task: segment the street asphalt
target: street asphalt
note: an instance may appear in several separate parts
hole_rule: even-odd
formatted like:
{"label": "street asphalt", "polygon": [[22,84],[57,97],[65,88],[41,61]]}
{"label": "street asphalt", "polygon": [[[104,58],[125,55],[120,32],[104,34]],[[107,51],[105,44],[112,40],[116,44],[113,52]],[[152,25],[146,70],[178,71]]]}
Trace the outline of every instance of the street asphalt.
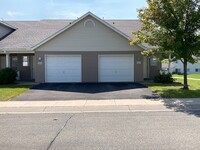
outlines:
{"label": "street asphalt", "polygon": [[56,114],[0,114],[0,149],[5,150],[9,150],[13,149],[18,150],[47,150],[51,149],[66,150],[85,150],[92,149],[111,150],[116,149],[123,150],[121,149],[130,150],[138,149],[147,150],[170,150],[168,149],[181,150],[194,149],[198,150],[200,146],[200,118],[194,115],[188,115],[187,113],[177,112],[159,112],[111,113],[96,113]]}

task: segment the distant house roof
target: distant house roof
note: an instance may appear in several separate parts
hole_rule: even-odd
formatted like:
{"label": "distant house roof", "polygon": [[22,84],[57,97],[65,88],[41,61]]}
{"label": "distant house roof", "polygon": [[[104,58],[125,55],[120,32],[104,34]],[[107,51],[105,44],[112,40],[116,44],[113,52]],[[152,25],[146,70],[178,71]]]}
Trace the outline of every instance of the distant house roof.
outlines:
{"label": "distant house roof", "polygon": [[[0,41],[0,49],[3,50],[7,50],[7,51],[15,49],[16,50],[29,50],[31,49],[46,39],[47,39],[56,33],[64,29],[71,24],[77,20],[42,20],[40,21],[4,21],[5,23],[10,25],[16,28],[16,30],[11,34],[7,36],[7,37]],[[112,27],[115,29],[128,37],[132,37],[134,36],[130,33],[133,31],[138,31],[141,27],[141,22],[138,20],[103,20],[104,22],[108,24],[108,26]]]}

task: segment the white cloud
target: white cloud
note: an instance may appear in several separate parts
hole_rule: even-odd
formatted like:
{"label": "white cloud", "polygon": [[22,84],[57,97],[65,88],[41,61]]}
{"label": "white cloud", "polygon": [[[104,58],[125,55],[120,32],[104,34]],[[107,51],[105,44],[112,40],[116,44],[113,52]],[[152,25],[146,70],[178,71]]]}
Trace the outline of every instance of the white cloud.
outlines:
{"label": "white cloud", "polygon": [[9,11],[8,10],[7,15],[11,17],[18,16],[23,16],[23,13],[14,11]]}
{"label": "white cloud", "polygon": [[66,11],[58,11],[53,13],[55,19],[55,16],[57,18],[61,18],[59,17],[64,18],[71,19],[75,19],[82,16],[82,15],[86,13],[87,12],[80,12]]}

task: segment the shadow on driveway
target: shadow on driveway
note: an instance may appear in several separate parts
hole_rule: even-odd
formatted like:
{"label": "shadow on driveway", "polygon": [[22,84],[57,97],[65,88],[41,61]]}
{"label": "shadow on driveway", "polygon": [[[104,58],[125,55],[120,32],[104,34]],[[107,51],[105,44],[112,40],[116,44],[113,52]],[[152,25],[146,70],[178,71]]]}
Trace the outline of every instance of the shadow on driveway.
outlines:
{"label": "shadow on driveway", "polygon": [[143,85],[138,83],[102,83],[44,83],[42,84],[36,85],[31,88],[31,89],[40,90],[60,91],[69,92],[86,93],[94,94],[96,93],[100,93],[116,91],[126,90],[133,89],[138,89],[147,88]]}
{"label": "shadow on driveway", "polygon": [[120,99],[131,99],[152,98],[158,98],[159,96],[154,93],[144,85],[137,83],[44,83],[37,85],[33,86],[30,90],[17,97],[11,100],[22,100],[20,101],[27,100],[93,100]]}

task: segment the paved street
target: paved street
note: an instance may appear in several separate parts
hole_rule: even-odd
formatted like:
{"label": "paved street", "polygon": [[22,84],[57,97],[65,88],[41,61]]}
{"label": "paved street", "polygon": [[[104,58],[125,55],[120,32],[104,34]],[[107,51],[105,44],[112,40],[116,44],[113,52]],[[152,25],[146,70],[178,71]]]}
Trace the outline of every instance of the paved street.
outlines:
{"label": "paved street", "polygon": [[72,149],[84,150],[91,149],[124,149],[128,150],[139,149],[174,149],[178,150],[191,149],[199,149],[200,145],[200,118],[194,115],[190,115],[187,113],[168,111],[170,112],[144,112],[114,113],[90,113],[58,114],[0,114],[0,148],[4,150],[12,149],[19,150],[32,150],[32,149],[36,150],[57,149],[61,150]]}

